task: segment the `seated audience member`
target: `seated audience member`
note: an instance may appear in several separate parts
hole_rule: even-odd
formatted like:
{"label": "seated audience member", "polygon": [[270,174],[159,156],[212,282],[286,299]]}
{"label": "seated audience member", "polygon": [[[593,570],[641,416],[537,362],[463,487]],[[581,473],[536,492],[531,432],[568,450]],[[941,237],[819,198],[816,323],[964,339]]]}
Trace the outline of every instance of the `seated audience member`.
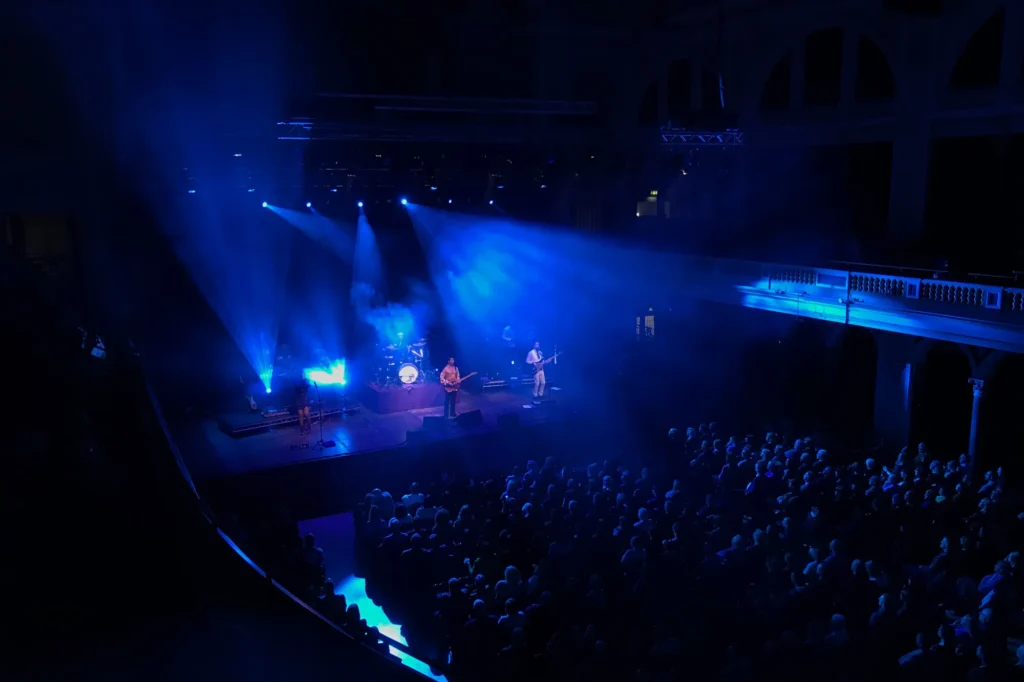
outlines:
{"label": "seated audience member", "polygon": [[414,482],[410,485],[409,492],[401,497],[401,504],[407,508],[409,508],[415,505],[423,505],[425,500],[424,495],[421,493],[419,483]]}

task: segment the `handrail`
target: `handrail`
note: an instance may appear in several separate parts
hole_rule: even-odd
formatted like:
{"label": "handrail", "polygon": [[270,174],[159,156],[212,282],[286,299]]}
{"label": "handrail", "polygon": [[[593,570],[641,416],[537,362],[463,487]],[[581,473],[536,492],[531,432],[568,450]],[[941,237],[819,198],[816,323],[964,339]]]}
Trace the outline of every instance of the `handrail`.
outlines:
{"label": "handrail", "polygon": [[886,265],[838,260],[829,261],[829,263],[837,265],[870,268],[882,270],[889,270],[899,272],[911,272],[928,273],[934,276],[952,274],[947,270],[941,270],[925,268]]}

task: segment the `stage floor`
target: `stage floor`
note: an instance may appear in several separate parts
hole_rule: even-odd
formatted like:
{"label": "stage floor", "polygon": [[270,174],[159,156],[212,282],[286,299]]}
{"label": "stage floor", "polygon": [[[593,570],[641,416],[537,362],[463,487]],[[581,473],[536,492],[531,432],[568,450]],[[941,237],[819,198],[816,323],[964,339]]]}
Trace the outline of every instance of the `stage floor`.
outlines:
{"label": "stage floor", "polygon": [[[219,429],[217,419],[211,418],[184,425],[175,431],[189,470],[197,478],[220,478],[254,471],[405,446],[408,432],[421,429],[424,416],[442,416],[443,407],[433,407],[380,415],[363,407],[353,414],[325,416],[322,439],[336,442],[336,447],[322,450],[316,445],[320,438],[319,426],[314,423],[312,436],[302,436],[295,424],[241,437],[231,437]],[[455,439],[465,435],[496,430],[498,419],[504,415],[515,414],[523,426],[559,421],[573,413],[564,391],[553,388],[546,402],[538,406],[532,405],[528,387],[462,396],[458,408],[459,414],[480,409],[483,422],[481,426],[466,428],[453,424],[425,437],[428,442]]]}

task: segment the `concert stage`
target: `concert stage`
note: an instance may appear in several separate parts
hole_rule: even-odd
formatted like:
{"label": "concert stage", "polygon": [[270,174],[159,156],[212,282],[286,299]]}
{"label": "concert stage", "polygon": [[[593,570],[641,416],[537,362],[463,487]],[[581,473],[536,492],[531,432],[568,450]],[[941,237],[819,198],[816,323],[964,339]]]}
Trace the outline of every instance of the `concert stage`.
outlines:
{"label": "concert stage", "polygon": [[[325,401],[323,440],[336,443],[332,448],[320,449],[320,424],[314,423],[311,436],[300,435],[294,417],[266,427],[259,413],[249,417],[245,414],[226,415],[182,425],[177,431],[180,445],[191,473],[197,479],[214,479],[241,475],[258,471],[345,457],[357,454],[403,447],[407,444],[420,447],[504,428],[527,427],[561,421],[572,414],[571,401],[567,403],[563,391],[554,388],[544,403],[538,406],[532,405],[530,393],[523,389],[477,394],[462,394],[457,411],[467,417],[453,422],[442,421],[442,405],[383,414],[351,404],[346,410],[328,409]],[[472,413],[477,409],[480,413],[477,424]],[[243,429],[258,423],[260,428]]]}

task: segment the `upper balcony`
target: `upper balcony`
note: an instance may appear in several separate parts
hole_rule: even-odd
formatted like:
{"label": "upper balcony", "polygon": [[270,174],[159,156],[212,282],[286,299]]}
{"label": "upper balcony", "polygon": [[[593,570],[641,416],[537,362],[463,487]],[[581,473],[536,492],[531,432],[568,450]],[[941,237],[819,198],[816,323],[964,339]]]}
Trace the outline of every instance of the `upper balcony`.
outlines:
{"label": "upper balcony", "polygon": [[687,257],[682,267],[683,275],[680,294],[701,299],[834,322],[1014,352],[1024,352],[1024,283],[1011,278],[1003,280],[968,275],[949,279],[945,273],[915,270],[889,270],[867,266],[838,269],[700,257]]}

